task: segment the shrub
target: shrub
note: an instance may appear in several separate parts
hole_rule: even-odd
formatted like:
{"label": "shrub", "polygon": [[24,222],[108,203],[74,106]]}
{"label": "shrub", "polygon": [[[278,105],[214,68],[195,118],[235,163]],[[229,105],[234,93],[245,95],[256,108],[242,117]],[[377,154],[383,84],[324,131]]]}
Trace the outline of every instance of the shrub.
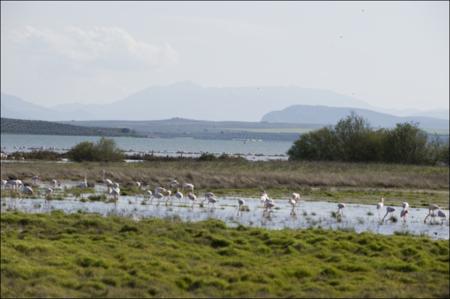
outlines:
{"label": "shrub", "polygon": [[349,116],[341,120],[333,127],[329,126],[315,131],[304,134],[297,140],[287,152],[290,160],[317,160],[359,162],[380,162],[414,164],[428,164],[449,163],[449,145],[443,143],[436,137],[429,142],[427,134],[414,123],[407,123],[397,124],[395,128],[374,130],[366,120],[352,112]]}
{"label": "shrub", "polygon": [[112,161],[121,161],[125,158],[122,150],[118,149],[113,139],[101,138],[97,143],[87,142],[89,141],[82,142],[76,145],[67,152],[67,157],[72,160],[77,162],[86,161],[101,161],[105,162]]}

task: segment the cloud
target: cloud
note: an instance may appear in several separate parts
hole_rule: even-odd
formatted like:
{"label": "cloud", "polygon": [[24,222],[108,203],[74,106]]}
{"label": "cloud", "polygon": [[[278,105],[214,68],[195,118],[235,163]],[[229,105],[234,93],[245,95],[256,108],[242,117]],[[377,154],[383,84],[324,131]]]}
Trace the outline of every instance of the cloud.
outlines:
{"label": "cloud", "polygon": [[161,45],[155,45],[142,41],[136,40],[133,36],[123,29],[116,27],[94,27],[90,29],[85,29],[78,27],[66,27],[60,31],[44,29],[40,29],[30,26],[24,28],[13,32],[10,36],[15,45],[28,52],[29,55],[44,55],[57,56],[57,58],[66,60],[75,66],[79,67],[85,66],[109,69],[127,70],[156,68],[177,63],[179,54],[167,43]]}

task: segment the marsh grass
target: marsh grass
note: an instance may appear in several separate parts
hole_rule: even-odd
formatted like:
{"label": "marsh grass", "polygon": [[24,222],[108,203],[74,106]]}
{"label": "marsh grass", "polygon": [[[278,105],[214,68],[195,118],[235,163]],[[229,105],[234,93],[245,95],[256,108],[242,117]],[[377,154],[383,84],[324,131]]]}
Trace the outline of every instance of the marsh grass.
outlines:
{"label": "marsh grass", "polygon": [[237,161],[155,161],[140,163],[97,163],[91,162],[62,164],[39,162],[2,164],[2,176],[30,177],[39,174],[43,180],[50,180],[56,177],[60,179],[75,179],[82,180],[86,173],[88,180],[101,181],[103,168],[107,176],[114,181],[125,182],[142,181],[152,185],[157,184],[167,184],[172,178],[176,178],[180,181],[189,181],[200,187],[209,188],[213,186],[218,189],[223,188],[254,188],[271,186],[275,188],[287,187],[296,189],[307,186],[317,187],[324,186],[344,186],[386,188],[395,187],[399,188],[448,189],[448,167],[381,164],[322,162],[266,161],[260,162]]}
{"label": "marsh grass", "polygon": [[[195,184],[197,192],[213,191],[218,196],[228,195],[250,197],[257,197],[264,188],[272,198],[287,199],[293,191],[300,192],[302,196],[311,200],[342,201],[352,203],[376,204],[382,196],[393,205],[400,205],[404,201],[408,201],[412,207],[423,207],[432,202],[444,207],[449,205],[449,171],[448,167],[383,164],[320,162],[269,161],[261,162],[236,161],[152,161],[140,163],[97,163],[93,162],[61,164],[41,162],[9,163],[1,163],[2,178],[13,177],[21,177],[27,182],[34,175],[39,174],[42,180],[49,181],[56,177],[62,180],[82,180],[87,174],[88,182],[102,183],[102,170],[106,170],[106,177],[121,183],[121,195],[143,194],[143,190],[137,188],[134,181],[142,181],[146,187],[167,186],[171,179]],[[84,191],[74,188],[73,192],[80,194]]]}
{"label": "marsh grass", "polygon": [[236,228],[227,228],[223,222],[212,220],[194,223],[183,223],[178,219],[148,219],[137,222],[127,218],[109,217],[79,213],[67,215],[60,212],[48,214],[3,213],[1,219],[1,297],[249,297],[449,297],[449,241],[433,241],[429,238],[404,235],[384,236],[367,233],[357,234],[351,231],[330,231],[319,229],[270,231],[259,228],[251,228],[240,225]]}

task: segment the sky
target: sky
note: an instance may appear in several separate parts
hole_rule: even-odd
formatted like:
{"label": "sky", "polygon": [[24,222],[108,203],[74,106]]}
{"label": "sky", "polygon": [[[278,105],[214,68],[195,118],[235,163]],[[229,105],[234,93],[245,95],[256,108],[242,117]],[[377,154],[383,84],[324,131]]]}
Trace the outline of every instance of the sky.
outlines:
{"label": "sky", "polygon": [[449,108],[449,2],[376,2],[125,2],[15,2],[1,1],[1,90],[40,105],[51,106],[67,103],[108,103],[122,99],[133,93],[153,85],[167,85],[182,81],[191,81],[203,86],[295,86],[326,89],[358,98],[376,107],[399,109],[429,109]]}

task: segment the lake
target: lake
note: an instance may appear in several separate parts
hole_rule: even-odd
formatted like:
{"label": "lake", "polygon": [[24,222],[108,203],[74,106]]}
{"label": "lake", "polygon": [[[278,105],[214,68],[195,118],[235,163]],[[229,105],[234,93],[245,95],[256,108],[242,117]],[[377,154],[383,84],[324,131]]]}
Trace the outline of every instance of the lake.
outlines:
{"label": "lake", "polygon": [[[144,138],[122,137],[108,137],[115,140],[118,146],[125,151],[131,153],[151,153],[152,151],[157,155],[179,156],[180,152],[184,152],[183,156],[196,156],[205,152],[219,154],[225,153],[230,154],[240,154],[251,157],[251,160],[261,160],[257,157],[267,156],[265,160],[270,159],[286,159],[286,151],[292,146],[292,142],[280,141],[266,141],[218,140],[211,140],[187,138]],[[8,134],[1,134],[1,150],[7,153],[15,151],[28,151],[40,149],[59,151],[66,151],[78,143],[85,141],[97,141],[101,137],[91,136],[78,136],[44,135]]]}

